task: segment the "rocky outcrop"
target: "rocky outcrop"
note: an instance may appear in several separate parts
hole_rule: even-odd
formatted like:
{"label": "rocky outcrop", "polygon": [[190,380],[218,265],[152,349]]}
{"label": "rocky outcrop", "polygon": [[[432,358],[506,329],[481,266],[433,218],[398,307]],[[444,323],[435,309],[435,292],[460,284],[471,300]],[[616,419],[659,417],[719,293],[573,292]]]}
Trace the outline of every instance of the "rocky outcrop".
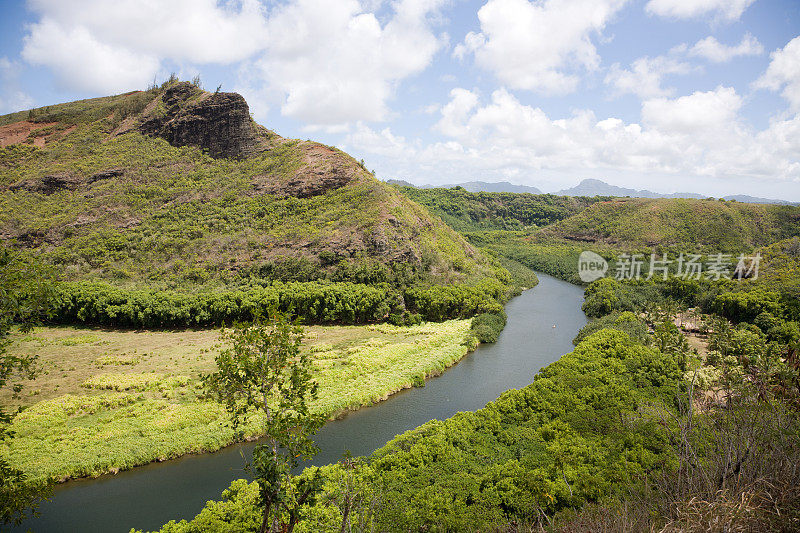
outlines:
{"label": "rocky outcrop", "polygon": [[258,193],[274,194],[281,197],[293,196],[299,198],[307,198],[323,194],[330,190],[339,188],[357,180],[365,173],[351,158],[327,146],[311,142],[303,142],[299,146],[303,151],[303,164],[288,181],[274,181],[272,175],[264,175],[256,176],[253,181],[254,190]]}
{"label": "rocky outcrop", "polygon": [[13,191],[17,191],[21,190],[40,193],[48,195],[60,190],[73,190],[79,187],[83,182],[81,178],[72,176],[67,174],[59,174],[57,175],[46,175],[38,179],[30,179],[19,182],[10,186],[9,189]]}
{"label": "rocky outcrop", "polygon": [[350,182],[353,177],[340,167],[335,167],[328,169],[315,168],[311,166],[306,166],[299,171],[288,182],[278,183],[265,183],[256,181],[253,186],[257,191],[277,195],[282,197],[289,196],[300,198],[307,198],[323,194],[327,191],[341,187]]}
{"label": "rocky outcrop", "polygon": [[107,170],[98,172],[90,176],[87,180],[88,183],[93,183],[97,181],[108,179],[116,177],[121,177],[124,173],[124,169],[120,168],[113,168]]}
{"label": "rocky outcrop", "polygon": [[248,105],[242,96],[236,93],[206,93],[189,83],[181,82],[167,88],[161,98],[163,105],[158,111],[143,120],[139,127],[139,132],[152,136],[162,137],[174,146],[196,146],[208,152],[212,157],[241,158],[253,152],[256,146],[255,128],[250,118]]}
{"label": "rocky outcrop", "polygon": [[27,179],[11,185],[9,188],[12,191],[25,191],[41,193],[47,195],[63,190],[76,190],[82,186],[89,185],[98,181],[119,177],[124,174],[124,169],[120,168],[114,168],[98,172],[86,178],[81,177],[68,174],[61,174],[45,175],[37,179]]}

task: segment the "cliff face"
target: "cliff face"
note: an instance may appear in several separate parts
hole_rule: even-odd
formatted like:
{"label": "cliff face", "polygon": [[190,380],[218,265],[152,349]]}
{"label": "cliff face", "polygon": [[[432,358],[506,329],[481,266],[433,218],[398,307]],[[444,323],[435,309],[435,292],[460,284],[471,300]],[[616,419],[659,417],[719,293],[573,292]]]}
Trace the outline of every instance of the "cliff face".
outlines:
{"label": "cliff face", "polygon": [[188,83],[184,82],[175,84],[168,88],[161,97],[162,106],[157,106],[160,111],[144,119],[139,127],[139,131],[147,135],[162,137],[174,146],[197,146],[208,152],[212,157],[237,158],[245,157],[254,151],[256,142],[255,128],[250,118],[248,105],[243,97],[236,93],[205,93]]}

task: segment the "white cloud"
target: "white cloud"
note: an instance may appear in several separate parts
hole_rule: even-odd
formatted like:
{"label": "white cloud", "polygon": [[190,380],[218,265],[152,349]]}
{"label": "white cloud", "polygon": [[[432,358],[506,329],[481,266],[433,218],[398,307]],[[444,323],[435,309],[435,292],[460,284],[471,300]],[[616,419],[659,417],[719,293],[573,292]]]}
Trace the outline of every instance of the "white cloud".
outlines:
{"label": "white cloud", "polygon": [[704,131],[719,132],[736,123],[738,113],[743,101],[733,88],[720,87],[713,91],[699,92],[673,99],[659,98],[645,101],[642,106],[642,119],[644,123],[651,126],[659,131],[667,133],[698,134]]}
{"label": "white cloud", "polygon": [[107,93],[121,92],[127,90],[144,88],[159,69],[159,59],[153,55],[137,53],[125,48],[117,47],[98,42],[89,31],[82,27],[65,29],[48,18],[34,26],[32,35],[27,39],[22,55],[29,63],[49,66],[57,76],[61,84],[69,89]]}
{"label": "white cloud", "polygon": [[378,154],[390,160],[391,174],[424,182],[451,182],[457,175],[461,180],[494,177],[528,176],[541,171],[565,171],[573,175],[590,171],[629,172],[645,175],[701,176],[725,179],[731,178],[800,180],[800,115],[784,120],[774,120],[764,131],[754,132],[738,118],[743,99],[731,88],[720,87],[712,91],[699,92],[673,99],[657,98],[642,102],[642,123],[627,123],[615,117],[600,120],[590,111],[577,111],[567,118],[553,119],[538,108],[523,104],[504,88],[493,91],[489,102],[482,105],[478,94],[464,89],[453,89],[436,128],[445,135],[444,141],[423,145],[419,140],[409,141],[385,129],[377,133],[362,125],[346,142],[359,151]]}
{"label": "white cloud", "polygon": [[478,11],[481,33],[470,32],[454,50],[454,56],[462,59],[472,52],[478,65],[494,73],[500,81],[512,88],[534,90],[546,93],[572,92],[579,82],[578,72],[598,69],[600,59],[590,37],[601,31],[627,0],[549,0],[545,2],[530,2],[526,0],[490,0]]}
{"label": "white cloud", "polygon": [[361,120],[383,120],[390,116],[388,105],[398,82],[425,69],[448,37],[434,35],[430,19],[445,0],[399,0],[391,4],[391,16],[384,22],[368,9],[383,9],[380,1],[362,2],[355,0],[295,0],[272,4],[269,11],[257,0],[171,0],[167,2],[128,0],[30,0],[29,7],[41,17],[28,28],[22,55],[30,63],[50,67],[63,87],[98,93],[116,92],[145,87],[169,60],[183,72],[197,71],[196,65],[239,63],[241,72],[250,68],[239,84],[248,95],[267,99],[252,105],[262,116],[269,104],[279,106],[283,114],[305,121],[310,129],[342,130],[350,122]]}
{"label": "white cloud", "polygon": [[[257,0],[243,0],[239,2],[220,2],[216,0],[171,0],[167,2],[128,0],[29,0],[28,4],[31,9],[64,28],[85,28],[100,42],[136,50],[180,61],[226,64],[245,59],[263,47],[265,24],[265,11]],[[31,32],[35,38],[37,31],[35,25]]]}
{"label": "white cloud", "polygon": [[649,13],[665,17],[678,18],[682,19],[699,17],[713,12],[717,17],[727,21],[734,21],[739,19],[743,12],[756,0],[651,0],[646,4],[646,9]]}
{"label": "white cloud", "polygon": [[370,153],[395,158],[402,158],[408,155],[410,150],[416,150],[403,136],[395,136],[388,127],[380,131],[375,131],[359,121],[351,133],[347,137],[349,143],[358,146],[368,146]]}
{"label": "white cloud", "polygon": [[265,53],[256,63],[260,80],[281,96],[281,112],[316,126],[339,127],[343,124],[359,120],[374,121],[384,120],[390,115],[387,103],[393,97],[397,82],[425,69],[442,43],[433,32],[428,18],[442,4],[442,0],[403,0],[393,4],[393,15],[383,26],[374,14],[365,12],[355,0],[333,3],[326,0],[300,0],[295,3],[278,7],[270,14],[267,31],[269,36]]}
{"label": "white cloud", "polygon": [[30,108],[33,104],[33,100],[31,96],[20,90],[18,80],[20,72],[20,66],[17,62],[9,60],[7,57],[0,57],[0,113],[14,112]]}
{"label": "white cloud", "polygon": [[124,0],[109,2],[102,0],[29,0],[29,7],[42,18],[30,26],[24,39],[23,58],[33,64],[48,66],[55,72],[61,85],[67,88],[96,92],[110,92],[143,88],[158,72],[164,59],[178,63],[226,64],[242,60],[263,47],[265,20],[262,6],[255,0],[244,0],[235,8],[230,4],[219,4],[214,0],[171,0],[167,2]]}
{"label": "white cloud", "polygon": [[800,111],[800,36],[793,38],[783,49],[777,50],[771,53],[771,61],[767,71],[753,84],[757,88],[762,88],[777,91],[782,89],[782,95],[787,99],[794,110]]}
{"label": "white cloud", "polygon": [[434,128],[438,131],[448,136],[457,137],[461,131],[465,128],[465,122],[472,111],[478,104],[479,100],[478,95],[471,91],[461,88],[456,88],[450,91],[451,100],[442,108],[442,117]]}
{"label": "white cloud", "polygon": [[637,59],[631,64],[630,69],[624,69],[617,63],[613,64],[605,78],[605,83],[611,86],[615,95],[619,95],[628,93],[636,95],[642,98],[648,98],[672,95],[675,89],[669,88],[662,88],[662,81],[665,76],[673,74],[687,74],[693,69],[689,64],[675,59],[663,56],[659,56],[654,58],[644,57]]}
{"label": "white cloud", "polygon": [[751,56],[763,54],[764,50],[760,42],[751,33],[746,33],[741,42],[735,46],[724,45],[712,36],[710,36],[697,42],[689,51],[689,55],[702,57],[710,61],[718,63],[727,62],[736,57],[741,56]]}

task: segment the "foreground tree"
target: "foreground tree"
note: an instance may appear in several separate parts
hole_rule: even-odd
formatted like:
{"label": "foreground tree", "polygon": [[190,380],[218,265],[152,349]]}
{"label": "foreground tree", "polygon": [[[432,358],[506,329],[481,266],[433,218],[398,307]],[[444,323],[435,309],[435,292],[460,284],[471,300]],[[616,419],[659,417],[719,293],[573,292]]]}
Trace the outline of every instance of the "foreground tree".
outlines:
{"label": "foreground tree", "polygon": [[[21,391],[20,379],[33,379],[36,374],[36,356],[23,356],[7,353],[10,332],[16,324],[23,332],[30,330],[37,321],[45,315],[52,293],[51,274],[34,260],[24,258],[18,253],[0,246],[0,388],[10,386],[15,396]],[[25,519],[31,511],[47,495],[47,486],[30,483],[24,472],[14,468],[4,460],[0,459],[0,524],[19,523]],[[9,429],[14,413],[5,406],[0,406],[0,442],[13,436]]]}
{"label": "foreground tree", "polygon": [[249,467],[259,485],[259,493],[264,512],[260,532],[291,532],[299,519],[300,508],[311,504],[321,484],[317,476],[293,477],[291,473],[301,460],[312,457],[318,451],[311,438],[324,422],[324,418],[310,413],[309,402],[317,397],[317,385],[311,378],[311,356],[299,351],[304,329],[280,313],[274,312],[268,321],[257,320],[250,325],[237,325],[231,330],[223,333],[223,338],[231,344],[230,348],[221,352],[216,359],[218,371],[203,377],[206,388],[222,402],[231,415],[235,429],[248,419],[262,423],[267,442],[256,447]]}

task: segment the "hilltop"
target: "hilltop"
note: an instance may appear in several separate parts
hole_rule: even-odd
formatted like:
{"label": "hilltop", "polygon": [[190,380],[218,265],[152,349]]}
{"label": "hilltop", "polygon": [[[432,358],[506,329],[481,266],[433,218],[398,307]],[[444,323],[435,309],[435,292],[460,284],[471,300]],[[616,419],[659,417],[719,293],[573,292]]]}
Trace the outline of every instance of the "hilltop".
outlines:
{"label": "hilltop", "polygon": [[665,194],[657,193],[647,190],[639,190],[611,185],[601,180],[588,178],[583,180],[576,186],[558,191],[556,194],[570,196],[606,196],[627,197],[650,198],[689,198],[700,199],[704,196],[694,193],[683,193],[679,192],[670,194]]}
{"label": "hilltop", "polygon": [[287,139],[252,121],[246,100],[236,93],[207,92],[187,82],[171,81],[148,90],[45,107],[0,117],[0,240],[21,249],[34,251],[58,268],[67,280],[100,280],[122,286],[180,288],[245,284],[254,280],[310,280],[324,278],[340,281],[407,283],[414,280],[448,284],[474,281],[495,275],[495,267],[481,253],[425,209],[377,179],[350,156],[336,148],[309,141]]}

